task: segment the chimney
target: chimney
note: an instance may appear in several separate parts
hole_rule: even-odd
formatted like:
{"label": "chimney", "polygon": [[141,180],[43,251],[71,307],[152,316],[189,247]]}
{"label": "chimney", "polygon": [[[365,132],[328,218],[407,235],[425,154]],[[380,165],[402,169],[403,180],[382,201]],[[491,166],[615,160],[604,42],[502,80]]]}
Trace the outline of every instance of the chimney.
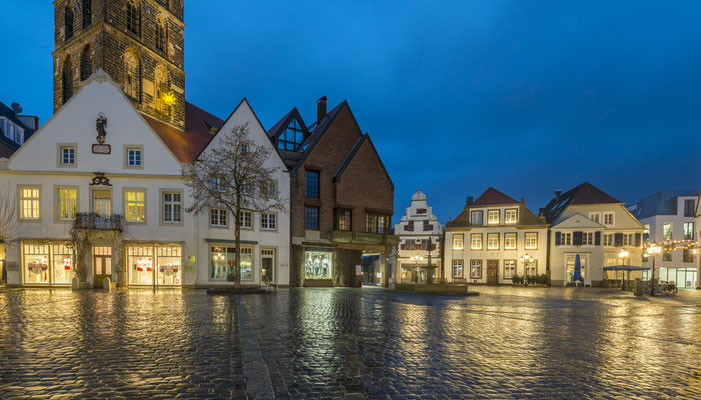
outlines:
{"label": "chimney", "polygon": [[326,117],[327,113],[327,98],[328,97],[324,96],[317,101],[317,125],[321,123],[322,120]]}
{"label": "chimney", "polygon": [[554,193],[557,199],[558,198],[559,198],[562,193],[562,190],[561,189],[557,189],[557,191],[556,189]]}
{"label": "chimney", "polygon": [[468,196],[466,199],[466,203],[465,207],[467,207],[471,206],[474,201],[474,197],[472,196]]}
{"label": "chimney", "polygon": [[521,197],[521,201],[520,201],[523,205],[525,202],[525,198],[523,197]]}

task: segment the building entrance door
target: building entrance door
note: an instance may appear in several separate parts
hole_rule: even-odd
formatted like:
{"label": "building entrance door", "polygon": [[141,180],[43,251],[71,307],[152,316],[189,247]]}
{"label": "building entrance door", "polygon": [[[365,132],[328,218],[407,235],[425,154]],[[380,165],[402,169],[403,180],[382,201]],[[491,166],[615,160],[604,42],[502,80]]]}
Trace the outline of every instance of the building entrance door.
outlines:
{"label": "building entrance door", "polygon": [[497,285],[498,283],[498,264],[499,264],[498,260],[488,260],[487,263],[487,283],[490,285]]}
{"label": "building entrance door", "polygon": [[263,249],[262,252],[262,258],[261,277],[264,283],[267,279],[267,283],[274,283],[274,276],[275,254],[275,250],[271,249]]}
{"label": "building entrance door", "polygon": [[103,287],[104,277],[112,277],[112,266],[111,247],[101,247],[95,246],[93,249],[94,287]]}

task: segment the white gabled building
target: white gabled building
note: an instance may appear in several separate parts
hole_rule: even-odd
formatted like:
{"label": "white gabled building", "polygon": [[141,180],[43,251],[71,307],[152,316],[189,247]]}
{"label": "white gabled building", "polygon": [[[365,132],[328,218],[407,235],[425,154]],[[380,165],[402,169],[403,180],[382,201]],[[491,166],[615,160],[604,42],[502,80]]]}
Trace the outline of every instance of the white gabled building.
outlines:
{"label": "white gabled building", "polygon": [[[688,190],[678,190],[676,191],[663,191],[647,196],[628,207],[631,212],[645,227],[643,235],[644,243],[656,243],[661,244],[661,254],[655,255],[655,278],[664,281],[674,281],[679,288],[695,288],[698,280],[698,269],[697,256],[694,248],[697,240],[695,217],[696,203],[698,199],[698,191]],[[651,268],[653,263],[652,256],[643,258],[643,266]],[[649,271],[643,271],[643,280],[647,280],[649,276]]]}
{"label": "white gabled building", "polygon": [[[105,72],[99,71],[81,84],[81,89],[5,163],[0,163],[0,185],[11,191],[16,202],[18,223],[14,240],[7,244],[7,276],[9,286],[69,286],[78,265],[84,265],[88,283],[100,287],[105,277],[130,287],[192,286],[207,287],[228,284],[225,271],[232,262],[226,251],[233,238],[230,216],[218,216],[216,224],[210,215],[193,216],[185,212],[188,202],[188,193],[181,175],[181,165],[193,161],[206,146],[217,146],[216,132],[224,132],[237,124],[249,122],[250,133],[258,145],[271,146],[270,163],[281,167],[277,180],[282,195],[289,197],[289,176],[248,103],[245,99],[225,122],[188,103],[184,131],[139,112],[117,84]],[[246,248],[243,261],[244,285],[260,285],[263,273],[271,275],[271,280],[281,285],[288,285],[289,219],[288,214],[276,215],[274,225],[261,226],[261,215],[250,215],[250,226],[242,235]]]}
{"label": "white gabled building", "polygon": [[[577,255],[579,255],[585,285],[600,286],[606,281],[620,283],[624,268],[636,267],[642,269],[642,234],[644,227],[626,208],[624,203],[610,196],[588,182],[586,182],[564,193],[558,191],[542,212],[550,226],[549,241],[549,263],[551,283],[554,287],[571,284]],[[641,278],[641,270],[626,273],[625,279]],[[622,258],[622,250],[628,253]]]}
{"label": "white gabled building", "polygon": [[[399,241],[396,264],[396,283],[427,282],[427,270],[430,254],[431,266],[435,267],[433,272],[436,279],[443,279],[441,262],[443,231],[443,226],[432,212],[432,207],[427,204],[426,195],[419,190],[412,197],[410,206],[406,208],[405,214],[395,226],[395,235],[399,236]],[[429,250],[429,240],[432,246]],[[412,257],[420,259],[412,259]]]}
{"label": "white gabled building", "polygon": [[513,284],[513,275],[528,276],[547,274],[547,225],[544,218],[538,217],[529,210],[523,200],[518,201],[491,187],[474,201],[472,197],[468,197],[463,211],[453,220],[446,223],[445,244],[445,274],[451,283]]}

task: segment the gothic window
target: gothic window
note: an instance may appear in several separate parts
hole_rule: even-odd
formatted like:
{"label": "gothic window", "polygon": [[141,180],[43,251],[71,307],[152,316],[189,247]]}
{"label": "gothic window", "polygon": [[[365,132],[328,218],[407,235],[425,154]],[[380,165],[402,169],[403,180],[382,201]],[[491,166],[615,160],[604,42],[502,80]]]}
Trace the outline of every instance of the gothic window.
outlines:
{"label": "gothic window", "polygon": [[156,48],[161,51],[166,52],[167,46],[167,33],[168,35],[167,21],[166,17],[161,14],[159,14],[157,18],[156,29]]}
{"label": "gothic window", "polygon": [[73,93],[73,79],[71,61],[70,62],[70,56],[65,59],[63,64],[62,79],[62,104],[64,104],[72,97]]}
{"label": "gothic window", "polygon": [[88,43],[83,49],[81,55],[80,74],[80,78],[82,82],[87,79],[91,76],[92,72],[92,67],[90,46]]}
{"label": "gothic window", "polygon": [[161,65],[155,69],[155,92],[154,107],[156,111],[166,116],[170,116],[171,112],[171,102],[170,84],[167,69]]}
{"label": "gothic window", "polygon": [[83,22],[83,29],[85,29],[91,25],[92,21],[92,0],[83,0],[82,10]]}
{"label": "gothic window", "polygon": [[73,37],[73,29],[74,17],[73,12],[69,5],[68,4],[65,8],[64,12],[65,18],[64,20],[65,24],[65,40],[67,41],[71,38]]}
{"label": "gothic window", "polygon": [[127,0],[127,30],[137,35],[140,35],[140,9],[139,5],[138,0]]}
{"label": "gothic window", "polygon": [[128,50],[124,56],[124,90],[126,95],[139,102],[141,101],[140,91],[141,85],[140,63],[138,57],[133,50]]}

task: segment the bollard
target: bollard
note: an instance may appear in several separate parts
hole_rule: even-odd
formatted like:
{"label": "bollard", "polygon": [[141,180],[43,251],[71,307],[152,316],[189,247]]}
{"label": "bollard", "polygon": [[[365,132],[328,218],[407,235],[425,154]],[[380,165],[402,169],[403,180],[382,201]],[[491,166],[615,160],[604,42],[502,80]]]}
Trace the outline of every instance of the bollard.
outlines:
{"label": "bollard", "polygon": [[110,290],[111,288],[111,280],[109,277],[105,277],[103,280],[103,289],[106,290]]}
{"label": "bollard", "polygon": [[635,296],[639,296],[639,297],[643,295],[643,285],[642,281],[638,280],[637,280],[635,284],[635,291],[634,289]]}

